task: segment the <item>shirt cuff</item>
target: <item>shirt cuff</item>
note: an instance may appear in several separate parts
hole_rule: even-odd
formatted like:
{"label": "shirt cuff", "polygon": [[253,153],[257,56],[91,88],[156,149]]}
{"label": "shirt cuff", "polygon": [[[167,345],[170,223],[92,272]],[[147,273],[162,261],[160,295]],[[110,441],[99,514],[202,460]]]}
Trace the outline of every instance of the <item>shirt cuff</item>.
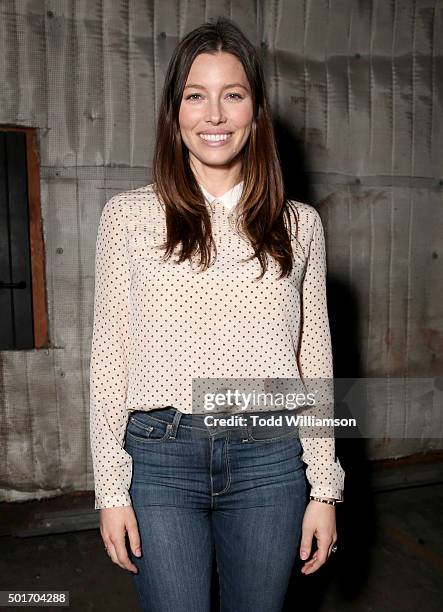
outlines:
{"label": "shirt cuff", "polygon": [[318,485],[311,488],[310,495],[321,498],[330,498],[335,499],[338,503],[344,501],[343,490],[332,487]]}
{"label": "shirt cuff", "polygon": [[107,496],[101,497],[95,496],[95,509],[112,508],[116,507],[131,506],[132,502],[129,493],[116,496]]}

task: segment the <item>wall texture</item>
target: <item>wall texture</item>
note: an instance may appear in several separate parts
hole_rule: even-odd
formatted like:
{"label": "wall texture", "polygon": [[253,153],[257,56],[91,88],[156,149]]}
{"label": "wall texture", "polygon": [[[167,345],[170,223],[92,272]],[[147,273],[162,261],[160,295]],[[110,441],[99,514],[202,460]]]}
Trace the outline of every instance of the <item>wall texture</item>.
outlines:
{"label": "wall texture", "polygon": [[[1,0],[0,5],[0,125],[32,126],[38,129],[51,349],[0,353],[1,444],[0,499],[23,500],[94,488],[88,429],[88,377],[93,305],[95,235],[104,202],[116,193],[150,183],[155,122],[165,70],[175,43],[189,31],[212,16],[229,15],[262,51],[282,154],[296,196],[319,208],[327,238],[329,282],[337,376],[381,377],[382,383],[375,396],[374,416],[381,420],[386,438],[372,441],[371,457],[399,456],[440,447],[443,430],[442,411],[429,390],[418,408],[411,400],[413,393],[397,380],[443,376],[443,315],[442,311],[443,131],[443,5],[441,0],[309,0],[173,2],[165,0]],[[405,439],[392,437],[392,427],[404,426]]]}

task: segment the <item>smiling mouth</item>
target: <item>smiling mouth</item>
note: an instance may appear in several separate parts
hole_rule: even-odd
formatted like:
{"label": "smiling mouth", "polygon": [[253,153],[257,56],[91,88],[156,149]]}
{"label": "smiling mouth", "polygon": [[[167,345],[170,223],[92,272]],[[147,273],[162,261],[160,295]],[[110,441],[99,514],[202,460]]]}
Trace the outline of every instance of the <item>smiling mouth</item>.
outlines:
{"label": "smiling mouth", "polygon": [[224,142],[228,140],[232,135],[232,133],[220,134],[207,134],[201,133],[200,132],[199,137],[206,142]]}

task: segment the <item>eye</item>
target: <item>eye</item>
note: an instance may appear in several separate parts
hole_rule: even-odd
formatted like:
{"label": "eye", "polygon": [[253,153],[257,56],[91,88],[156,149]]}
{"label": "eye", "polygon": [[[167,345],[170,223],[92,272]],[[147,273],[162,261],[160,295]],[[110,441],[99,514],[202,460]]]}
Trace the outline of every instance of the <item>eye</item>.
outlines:
{"label": "eye", "polygon": [[[195,93],[189,95],[184,99],[188,100],[192,100],[191,99],[195,100],[196,95],[197,97],[201,95],[199,94]],[[233,96],[237,97],[234,99],[243,99],[243,97],[241,94],[237,93],[231,93],[227,95],[229,96]]]}

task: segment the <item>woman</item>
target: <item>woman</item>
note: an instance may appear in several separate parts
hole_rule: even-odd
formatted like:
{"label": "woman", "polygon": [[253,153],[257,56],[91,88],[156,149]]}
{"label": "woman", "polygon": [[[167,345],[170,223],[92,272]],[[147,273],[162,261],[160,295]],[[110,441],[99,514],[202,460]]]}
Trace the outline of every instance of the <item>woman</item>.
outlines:
{"label": "woman", "polygon": [[[91,357],[91,444],[94,463],[96,509],[100,509],[100,531],[111,561],[133,573],[141,610],[210,611],[211,565],[216,558],[220,584],[221,609],[238,612],[252,609],[265,612],[281,610],[297,551],[303,561],[302,574],[314,573],[330,555],[336,540],[335,501],[342,501],[344,473],[335,455],[333,436],[302,436],[294,427],[261,427],[249,421],[208,426],[207,408],[192,396],[192,379],[332,379],[332,361],[325,289],[325,244],[320,216],[311,205],[286,200],[260,60],[253,46],[231,21],[220,19],[191,31],[178,45],[169,64],[161,103],[153,168],[153,184],[116,195],[108,201],[102,213],[97,237],[94,321]],[[308,506],[303,463],[306,463],[311,497]],[[315,535],[317,549],[309,560]]]}

